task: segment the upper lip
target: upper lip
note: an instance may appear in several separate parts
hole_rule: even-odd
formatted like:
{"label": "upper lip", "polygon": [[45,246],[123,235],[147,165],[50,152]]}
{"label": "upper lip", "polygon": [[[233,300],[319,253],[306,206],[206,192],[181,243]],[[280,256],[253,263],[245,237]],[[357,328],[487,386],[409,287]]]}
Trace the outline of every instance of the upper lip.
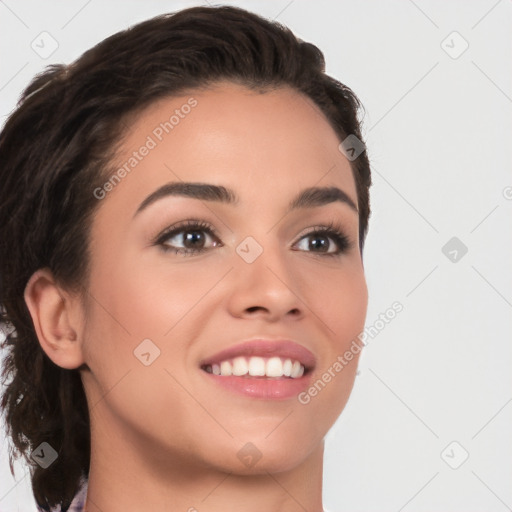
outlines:
{"label": "upper lip", "polygon": [[205,366],[219,363],[226,360],[241,356],[252,357],[250,356],[269,357],[279,357],[287,359],[297,360],[307,370],[312,369],[316,363],[316,358],[312,352],[300,344],[290,339],[270,339],[261,337],[246,340],[225,349],[203,360],[200,365]]}

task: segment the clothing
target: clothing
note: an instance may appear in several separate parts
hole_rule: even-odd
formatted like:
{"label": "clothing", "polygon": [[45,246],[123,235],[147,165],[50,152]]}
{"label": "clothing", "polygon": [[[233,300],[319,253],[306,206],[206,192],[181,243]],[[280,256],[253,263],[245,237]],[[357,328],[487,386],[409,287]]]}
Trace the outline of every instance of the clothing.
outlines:
{"label": "clothing", "polygon": [[[51,512],[84,512],[84,506],[86,501],[87,489],[88,488],[87,481],[82,481],[81,486],[79,490],[75,495],[68,509],[62,509],[58,506],[56,509],[52,509]],[[37,512],[48,512],[47,510],[37,506]]]}
{"label": "clothing", "polygon": [[85,482],[75,496],[70,506],[67,510],[67,512],[83,512],[86,499],[87,491],[87,483]]}

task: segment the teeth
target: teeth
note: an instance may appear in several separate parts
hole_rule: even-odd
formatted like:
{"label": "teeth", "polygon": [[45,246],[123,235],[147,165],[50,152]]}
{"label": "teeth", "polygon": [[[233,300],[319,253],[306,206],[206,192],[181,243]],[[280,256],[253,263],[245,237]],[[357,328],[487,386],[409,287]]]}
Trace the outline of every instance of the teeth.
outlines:
{"label": "teeth", "polygon": [[292,362],[290,359],[286,359],[283,364],[283,372],[284,376],[290,377],[291,376],[292,368]]}
{"label": "teeth", "polygon": [[232,360],[223,361],[219,364],[215,364],[209,365],[205,368],[207,372],[222,376],[243,376],[247,375],[255,377],[282,377],[299,378],[303,375],[305,370],[303,365],[299,361],[288,359],[282,359],[279,357],[273,357],[266,359],[262,357],[253,356],[248,358],[242,357],[237,357]]}
{"label": "teeth", "polygon": [[246,359],[243,357],[238,357],[233,360],[233,375],[238,376],[242,376],[248,373],[249,369]]}
{"label": "teeth", "polygon": [[223,361],[220,366],[220,375],[225,376],[231,376],[232,374],[232,366],[230,362],[228,361]]}
{"label": "teeth", "polygon": [[292,368],[291,375],[292,378],[296,378],[300,377],[303,373],[304,369],[300,364],[298,361],[294,361],[293,364]]}
{"label": "teeth", "polygon": [[249,375],[254,376],[264,376],[266,368],[265,367],[265,362],[263,358],[259,357],[253,357],[249,358]]}
{"label": "teeth", "polygon": [[283,376],[283,365],[281,359],[278,357],[272,357],[267,361],[266,366],[266,372],[265,372],[268,377],[279,377]]}

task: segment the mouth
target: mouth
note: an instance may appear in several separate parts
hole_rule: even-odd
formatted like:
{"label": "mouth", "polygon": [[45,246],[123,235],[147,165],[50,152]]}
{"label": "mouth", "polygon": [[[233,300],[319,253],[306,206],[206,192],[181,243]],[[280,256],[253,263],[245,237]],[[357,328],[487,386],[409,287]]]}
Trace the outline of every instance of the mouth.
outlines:
{"label": "mouth", "polygon": [[290,378],[294,379],[302,377],[305,372],[305,368],[298,360],[286,359],[278,357],[265,358],[257,356],[253,356],[248,358],[240,356],[230,360],[222,360],[220,364],[216,363],[202,367],[203,370],[218,376],[240,376],[250,378],[258,377],[263,378]]}
{"label": "mouth", "polygon": [[316,363],[315,357],[309,350],[297,343],[290,340],[277,340],[253,339],[228,348],[202,361],[200,367],[205,374],[216,383],[232,392],[255,398],[266,399],[287,399],[295,396],[306,388]]}

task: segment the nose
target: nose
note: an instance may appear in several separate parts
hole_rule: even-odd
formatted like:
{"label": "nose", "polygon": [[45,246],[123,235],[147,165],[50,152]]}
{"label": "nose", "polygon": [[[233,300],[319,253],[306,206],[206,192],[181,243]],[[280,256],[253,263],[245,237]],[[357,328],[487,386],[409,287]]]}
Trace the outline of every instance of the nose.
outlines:
{"label": "nose", "polygon": [[300,282],[282,249],[266,247],[251,263],[249,259],[244,259],[244,253],[235,263],[232,279],[232,289],[229,302],[229,307],[232,315],[236,317],[253,317],[258,316],[264,318],[268,321],[276,322],[285,318],[300,319],[304,313],[304,303],[300,296]]}

